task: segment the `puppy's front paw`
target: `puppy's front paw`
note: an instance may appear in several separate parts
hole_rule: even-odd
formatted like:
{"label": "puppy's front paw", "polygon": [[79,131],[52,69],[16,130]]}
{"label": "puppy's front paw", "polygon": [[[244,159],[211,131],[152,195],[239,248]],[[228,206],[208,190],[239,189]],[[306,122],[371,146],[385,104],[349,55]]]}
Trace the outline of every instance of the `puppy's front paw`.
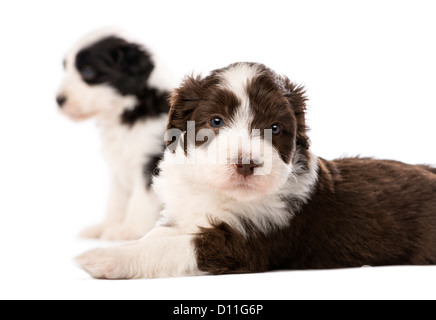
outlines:
{"label": "puppy's front paw", "polygon": [[125,247],[120,247],[118,248],[113,248],[97,249],[89,251],[77,257],[76,262],[88,273],[94,278],[99,279],[117,280],[128,279],[141,278],[140,270],[135,270],[135,264],[132,258],[134,257],[133,252]]}
{"label": "puppy's front paw", "polygon": [[79,235],[80,238],[91,239],[96,239],[100,238],[103,233],[105,229],[105,225],[103,224],[99,224],[87,228],[82,231]]}
{"label": "puppy's front paw", "polygon": [[101,238],[101,239],[110,241],[137,240],[141,238],[145,235],[145,232],[136,228],[129,227],[124,225],[115,225],[110,227],[109,227],[102,233]]}

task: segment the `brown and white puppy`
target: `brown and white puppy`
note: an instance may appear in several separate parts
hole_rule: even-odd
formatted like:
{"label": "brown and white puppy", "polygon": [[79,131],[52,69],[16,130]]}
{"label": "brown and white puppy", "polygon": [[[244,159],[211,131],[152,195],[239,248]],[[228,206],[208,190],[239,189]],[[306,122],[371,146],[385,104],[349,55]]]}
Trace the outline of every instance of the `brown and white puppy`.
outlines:
{"label": "brown and white puppy", "polygon": [[118,279],[258,272],[281,269],[310,269],[392,265],[428,265],[436,263],[436,169],[426,166],[413,166],[397,162],[355,158],[330,161],[315,157],[310,151],[308,138],[306,134],[304,90],[261,64],[238,63],[216,71],[204,78],[187,78],[172,96],[169,124],[168,145],[159,176],[155,178],[155,188],[165,206],[163,223],[142,239],[123,247],[94,250],[77,257],[79,264],[94,278]]}

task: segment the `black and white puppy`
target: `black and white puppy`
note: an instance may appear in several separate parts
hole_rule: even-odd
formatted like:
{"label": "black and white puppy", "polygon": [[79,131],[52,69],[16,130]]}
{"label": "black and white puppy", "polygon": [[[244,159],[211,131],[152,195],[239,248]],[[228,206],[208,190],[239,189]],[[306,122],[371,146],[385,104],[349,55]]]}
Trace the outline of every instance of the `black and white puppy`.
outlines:
{"label": "black and white puppy", "polygon": [[278,269],[309,269],[411,264],[416,265],[436,264],[436,169],[428,166],[414,166],[392,161],[355,158],[327,161],[312,154],[306,131],[304,90],[261,64],[239,63],[213,72],[207,77],[188,78],[173,94],[167,134],[168,145],[161,167],[160,175],[155,180],[155,187],[164,204],[163,216],[166,220],[142,239],[123,247],[93,250],[78,257],[77,262],[94,278],[123,279],[234,273],[261,272]]}
{"label": "black and white puppy", "polygon": [[111,187],[106,217],[103,223],[85,230],[81,235],[88,238],[102,238],[108,240],[131,240],[140,238],[155,226],[162,205],[151,188],[152,173],[162,155],[165,145],[163,141],[169,107],[169,92],[175,83],[144,47],[130,40],[118,31],[106,29],[89,34],[77,43],[69,52],[64,60],[65,76],[56,99],[59,107],[63,113],[75,120],[95,118],[100,129],[104,155],[109,165],[111,177]]}

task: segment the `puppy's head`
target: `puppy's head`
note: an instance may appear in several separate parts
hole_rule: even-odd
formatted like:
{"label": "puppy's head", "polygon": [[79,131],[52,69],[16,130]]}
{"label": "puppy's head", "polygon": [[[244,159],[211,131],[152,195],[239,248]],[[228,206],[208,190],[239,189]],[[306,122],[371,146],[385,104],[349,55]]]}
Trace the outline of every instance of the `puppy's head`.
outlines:
{"label": "puppy's head", "polygon": [[93,33],[80,41],[67,55],[64,61],[65,76],[56,98],[58,105],[64,113],[76,120],[86,119],[106,111],[113,112],[112,108],[125,108],[134,106],[125,105],[129,97],[133,105],[135,95],[143,88],[154,67],[152,60],[148,52],[137,44],[129,42],[115,33],[106,31]]}
{"label": "puppy's head", "polygon": [[205,185],[241,201],[250,200],[280,191],[292,174],[297,174],[296,162],[300,169],[308,165],[309,155],[309,141],[306,134],[305,115],[305,98],[303,89],[293,84],[285,77],[280,76],[263,65],[251,63],[237,63],[226,68],[214,71],[207,77],[190,77],[172,94],[168,128],[168,147],[178,154],[182,154],[186,161],[194,164],[195,178]]}

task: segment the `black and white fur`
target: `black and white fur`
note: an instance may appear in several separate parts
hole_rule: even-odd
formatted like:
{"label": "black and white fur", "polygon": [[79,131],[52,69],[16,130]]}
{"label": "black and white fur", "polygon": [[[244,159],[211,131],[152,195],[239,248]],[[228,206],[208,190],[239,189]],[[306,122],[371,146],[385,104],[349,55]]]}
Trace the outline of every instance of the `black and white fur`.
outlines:
{"label": "black and white fur", "polygon": [[163,136],[167,120],[167,113],[169,108],[168,94],[176,82],[155,60],[146,49],[132,41],[118,30],[104,29],[90,34],[78,42],[69,52],[64,61],[65,75],[57,96],[57,101],[61,111],[74,120],[82,120],[94,117],[100,130],[104,156],[109,165],[111,184],[106,216],[102,223],[84,230],[80,236],[87,238],[101,238],[107,240],[127,240],[140,238],[155,226],[161,207],[160,202],[151,188],[151,179],[153,171],[164,150]]}

